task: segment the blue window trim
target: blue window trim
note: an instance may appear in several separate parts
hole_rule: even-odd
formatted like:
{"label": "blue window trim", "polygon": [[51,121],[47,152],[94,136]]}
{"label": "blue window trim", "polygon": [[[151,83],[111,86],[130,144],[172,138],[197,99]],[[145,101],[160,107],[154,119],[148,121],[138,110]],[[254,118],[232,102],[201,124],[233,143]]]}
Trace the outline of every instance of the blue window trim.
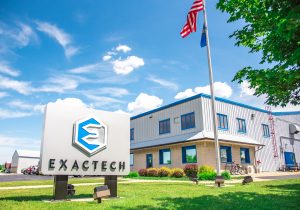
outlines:
{"label": "blue window trim", "polygon": [[[232,150],[231,146],[220,146],[220,159],[222,163],[231,163],[232,161]],[[221,156],[221,149],[226,149],[227,159],[227,161],[226,162],[222,161]]]}
{"label": "blue window trim", "polygon": [[[217,124],[218,122],[218,130],[225,130],[223,131],[229,130],[228,120],[228,116],[224,114],[218,113],[217,114],[218,120]],[[224,117],[225,120],[226,118],[226,127],[223,128],[219,126],[220,117]]]}
{"label": "blue window trim", "polygon": [[[162,165],[170,165],[172,163],[171,152],[170,148],[166,148],[168,149],[163,149],[159,150],[159,164]],[[170,152],[170,163],[163,163],[163,153],[166,152]]]}
{"label": "blue window trim", "polygon": [[[238,122],[238,128],[237,132],[242,133],[247,133],[247,131],[246,120],[241,118],[236,118]],[[239,129],[239,121],[241,121],[243,126],[242,129]]]}
{"label": "blue window trim", "polygon": [[182,162],[183,164],[187,164],[188,162],[186,160],[186,150],[191,149],[195,149],[196,153],[196,162],[190,162],[193,163],[197,163],[198,159],[197,158],[197,152],[196,145],[193,145],[189,146],[183,146],[182,149]]}
{"label": "blue window trim", "polygon": [[134,153],[130,153],[130,155],[133,155],[132,161],[132,165],[130,162],[130,166],[134,166]]}
{"label": "blue window trim", "polygon": [[[192,129],[196,127],[195,124],[196,124],[195,119],[195,112],[191,112],[189,113],[188,113],[181,115],[181,130],[183,130]],[[190,127],[183,128],[183,124],[182,121],[183,117],[190,116],[188,115],[193,115],[194,117],[194,124]]]}
{"label": "blue window trim", "polygon": [[[170,133],[171,131],[171,125],[170,118],[167,119],[159,121],[159,135],[166,134]],[[169,122],[169,130],[168,130],[165,132],[161,132],[160,128],[160,124],[164,122]]]}
{"label": "blue window trim", "polygon": [[130,131],[130,141],[134,141],[134,128],[131,128]]}
{"label": "blue window trim", "polygon": [[250,154],[249,148],[240,148],[240,154],[241,152],[241,151],[245,151],[245,162],[242,162],[242,159],[241,162],[241,163],[245,163],[250,164],[251,163]]}
{"label": "blue window trim", "polygon": [[[270,136],[270,129],[268,124],[262,124],[263,136],[265,138],[269,138]],[[265,127],[269,128],[268,129],[268,133],[269,134],[265,135]]]}

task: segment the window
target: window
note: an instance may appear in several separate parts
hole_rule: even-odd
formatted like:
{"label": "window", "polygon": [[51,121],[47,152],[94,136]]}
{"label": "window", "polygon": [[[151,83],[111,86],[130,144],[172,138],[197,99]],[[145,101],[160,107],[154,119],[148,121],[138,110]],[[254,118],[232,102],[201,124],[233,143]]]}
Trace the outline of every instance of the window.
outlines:
{"label": "window", "polygon": [[159,160],[160,164],[171,164],[171,154],[170,149],[163,149],[159,151]]}
{"label": "window", "polygon": [[188,113],[188,114],[181,115],[181,129],[183,130],[193,128],[195,128],[195,116],[193,111],[192,113]]}
{"label": "window", "polygon": [[182,147],[182,163],[196,163],[197,161],[197,157],[196,146],[194,145],[192,146],[190,146]]}
{"label": "window", "polygon": [[163,134],[170,133],[170,119],[166,119],[166,120],[159,121],[159,134]]}
{"label": "window", "polygon": [[220,146],[220,154],[221,162],[224,163],[232,162],[231,147],[229,146]]}
{"label": "window", "polygon": [[130,166],[133,166],[134,164],[134,154],[132,153],[130,153]]}
{"label": "window", "polygon": [[243,119],[237,118],[238,126],[238,132],[241,133],[246,133],[246,123],[245,119]]}
{"label": "window", "polygon": [[262,124],[263,130],[263,137],[270,137],[269,126],[265,124]]}
{"label": "window", "polygon": [[228,122],[227,115],[221,114],[218,113],[217,115],[218,125],[218,129],[224,130],[228,130]]}
{"label": "window", "polygon": [[250,163],[250,158],[249,149],[247,148],[240,148],[240,153],[241,163]]}
{"label": "window", "polygon": [[130,131],[130,140],[133,141],[134,139],[134,128],[131,128]]}

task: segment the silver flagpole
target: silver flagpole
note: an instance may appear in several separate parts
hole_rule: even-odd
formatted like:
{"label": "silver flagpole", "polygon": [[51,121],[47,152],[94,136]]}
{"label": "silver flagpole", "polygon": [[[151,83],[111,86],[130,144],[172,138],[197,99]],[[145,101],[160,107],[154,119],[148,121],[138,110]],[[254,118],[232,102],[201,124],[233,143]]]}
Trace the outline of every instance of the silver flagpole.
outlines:
{"label": "silver flagpole", "polygon": [[210,46],[208,33],[208,29],[206,13],[206,4],[205,0],[203,0],[203,5],[204,23],[206,36],[207,54],[208,58],[209,76],[210,81],[211,101],[211,107],[213,122],[213,127],[215,144],[216,162],[217,175],[220,176],[220,158],[219,145],[218,136],[217,123],[217,118],[215,106],[214,86],[213,85],[213,73],[211,59]]}

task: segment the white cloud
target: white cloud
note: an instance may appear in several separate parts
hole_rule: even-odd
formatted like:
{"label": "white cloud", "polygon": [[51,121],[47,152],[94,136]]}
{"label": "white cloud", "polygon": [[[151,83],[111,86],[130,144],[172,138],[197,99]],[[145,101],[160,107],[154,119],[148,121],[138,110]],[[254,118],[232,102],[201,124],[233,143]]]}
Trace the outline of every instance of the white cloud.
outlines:
{"label": "white cloud", "polygon": [[240,94],[241,98],[243,95],[247,95],[249,96],[254,95],[255,91],[254,89],[250,89],[250,84],[249,82],[245,80],[246,81],[243,81],[240,85],[241,90]]}
{"label": "white cloud", "polygon": [[25,145],[30,145],[30,147],[39,147],[40,145],[40,141],[35,139],[30,138],[14,137],[0,134],[0,147],[18,147],[22,145],[22,147],[28,147]]}
{"label": "white cloud", "polygon": [[15,100],[8,103],[9,106],[18,108],[23,110],[27,110],[37,112],[35,111],[43,113],[44,111],[45,105],[39,104],[35,104],[37,105],[30,104],[20,100]]}
{"label": "white cloud", "polygon": [[129,92],[128,90],[123,88],[109,87],[105,87],[97,89],[89,90],[79,91],[85,95],[91,94],[94,95],[109,95],[113,97],[122,97],[129,94]]}
{"label": "white cloud", "polygon": [[101,67],[101,64],[97,63],[93,64],[91,64],[83,66],[82,66],[68,70],[68,72],[76,74],[85,73],[91,72],[96,70],[100,68],[98,67]]}
{"label": "white cloud", "polygon": [[[178,99],[182,99],[187,98],[200,93],[210,94],[210,86],[208,85],[206,86],[202,86],[194,88],[194,90],[192,89],[186,89],[185,91],[177,93],[177,95],[173,98]],[[214,86],[215,95],[219,97],[229,98],[232,95],[233,91],[232,89],[227,83],[223,82],[216,82],[215,81]]]}
{"label": "white cloud", "polygon": [[109,105],[112,106],[117,106],[115,105],[120,104],[124,103],[124,101],[117,99],[109,97],[93,95],[94,94],[87,94],[86,97],[93,101],[91,105],[91,106],[96,107],[104,107]]}
{"label": "white cloud", "polygon": [[108,61],[113,57],[110,55],[104,55],[102,58],[103,61]]}
{"label": "white cloud", "polygon": [[75,98],[66,98],[62,99],[58,99],[54,102],[49,102],[48,104],[64,105],[75,107],[80,107],[84,108],[88,107],[81,99]]}
{"label": "white cloud", "polygon": [[133,70],[142,66],[144,66],[144,61],[143,59],[136,56],[130,56],[123,60],[119,59],[112,62],[113,66],[114,69],[117,74],[126,75],[132,72]]}
{"label": "white cloud", "polygon": [[21,94],[28,95],[32,90],[31,84],[29,82],[25,82],[11,79],[0,75],[0,88],[9,89],[15,90]]}
{"label": "white cloud", "polygon": [[72,37],[61,29],[59,28],[55,25],[45,22],[40,21],[36,21],[37,27],[38,25],[37,30],[38,30],[45,33],[56,40],[64,49],[66,58],[69,58],[78,53],[80,49],[72,45]]}
{"label": "white cloud", "polygon": [[75,90],[78,86],[78,82],[74,79],[66,76],[63,76],[59,77],[54,77],[49,79],[46,84],[38,88],[35,88],[34,91],[37,92],[50,92],[63,93],[66,91]]}
{"label": "white cloud", "polygon": [[4,62],[0,62],[0,73],[6,74],[10,76],[16,77],[20,75],[20,72],[17,70],[11,67],[6,63]]}
{"label": "white cloud", "polygon": [[178,86],[177,84],[163,79],[157,78],[153,76],[151,76],[147,79],[149,80],[160,85],[173,90],[178,90]]}
{"label": "white cloud", "polygon": [[123,114],[129,115],[131,114],[127,112],[120,109],[117,110],[113,112]]}
{"label": "white cloud", "polygon": [[33,115],[32,114],[31,112],[25,112],[13,110],[9,110],[0,108],[0,119],[18,118],[29,116]]}
{"label": "white cloud", "polygon": [[9,95],[5,92],[0,92],[0,98],[2,98],[7,96]]}
{"label": "white cloud", "polygon": [[135,100],[135,101],[128,103],[128,111],[130,112],[134,115],[147,111],[157,108],[162,105],[163,101],[163,99],[161,99],[155,96],[149,95],[145,93],[140,93]]}
{"label": "white cloud", "polygon": [[125,53],[129,52],[130,50],[131,52],[131,48],[129,46],[125,45],[118,45],[120,46],[116,47],[116,51],[123,51]]}

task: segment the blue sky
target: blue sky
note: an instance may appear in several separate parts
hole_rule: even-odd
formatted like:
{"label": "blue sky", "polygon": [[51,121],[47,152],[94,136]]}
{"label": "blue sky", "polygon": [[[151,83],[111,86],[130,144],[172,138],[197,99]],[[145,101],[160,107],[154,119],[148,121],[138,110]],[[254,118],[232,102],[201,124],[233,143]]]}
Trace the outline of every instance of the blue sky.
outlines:
{"label": "blue sky", "polygon": [[[1,1],[0,16],[0,162],[9,161],[14,149],[28,149],[39,150],[42,131],[44,104],[61,100],[103,110],[125,112],[134,115],[201,92],[208,93],[208,75],[206,49],[200,47],[201,30],[203,21],[202,13],[199,14],[198,25],[198,32],[182,39],[179,34],[186,20],[186,15],[193,0],[176,0],[126,1],[52,1]],[[248,49],[234,46],[234,39],[227,38],[231,33],[242,26],[242,22],[226,24],[228,16],[215,9],[216,1],[208,1],[208,19],[216,93],[219,96],[263,108],[263,98],[259,99],[253,96],[246,83],[241,86],[231,81],[235,73],[244,66],[259,66],[260,54],[248,54]],[[288,106],[286,109],[274,108],[278,110],[299,110],[299,107]]]}

